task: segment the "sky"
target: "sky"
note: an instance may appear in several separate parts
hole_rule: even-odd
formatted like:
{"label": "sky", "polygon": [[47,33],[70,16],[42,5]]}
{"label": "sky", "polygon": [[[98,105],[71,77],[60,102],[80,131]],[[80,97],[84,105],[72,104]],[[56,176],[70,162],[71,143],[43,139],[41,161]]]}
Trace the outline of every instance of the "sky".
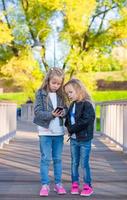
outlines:
{"label": "sky", "polygon": [[64,62],[65,58],[67,55],[69,51],[69,47],[66,41],[60,41],[59,36],[60,32],[63,28],[63,17],[61,13],[60,12],[56,12],[49,21],[49,25],[51,26],[52,30],[51,34],[49,36],[46,41],[46,59],[51,67],[55,67],[53,66],[55,65],[59,67],[62,67]]}

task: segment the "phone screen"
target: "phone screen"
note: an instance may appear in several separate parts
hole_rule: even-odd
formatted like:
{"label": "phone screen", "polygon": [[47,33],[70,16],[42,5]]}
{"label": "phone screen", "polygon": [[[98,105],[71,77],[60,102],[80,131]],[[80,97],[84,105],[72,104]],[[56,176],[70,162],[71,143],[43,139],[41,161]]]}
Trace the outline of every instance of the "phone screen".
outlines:
{"label": "phone screen", "polygon": [[59,106],[53,111],[57,112],[56,111],[58,112],[63,110],[63,107],[59,107]]}

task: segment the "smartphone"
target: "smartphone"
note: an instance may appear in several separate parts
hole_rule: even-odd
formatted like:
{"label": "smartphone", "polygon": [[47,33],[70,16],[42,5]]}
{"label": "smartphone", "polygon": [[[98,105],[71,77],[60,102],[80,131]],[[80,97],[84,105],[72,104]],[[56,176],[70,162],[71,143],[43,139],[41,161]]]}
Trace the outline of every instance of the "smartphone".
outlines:
{"label": "smartphone", "polygon": [[53,111],[55,112],[59,112],[63,110],[63,107],[57,106],[57,108]]}

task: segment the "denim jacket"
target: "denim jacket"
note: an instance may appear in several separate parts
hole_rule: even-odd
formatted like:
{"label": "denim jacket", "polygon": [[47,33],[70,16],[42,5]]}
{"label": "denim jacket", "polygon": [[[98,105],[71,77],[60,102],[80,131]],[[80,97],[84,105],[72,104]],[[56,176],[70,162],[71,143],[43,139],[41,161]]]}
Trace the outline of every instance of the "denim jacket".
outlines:
{"label": "denim jacket", "polygon": [[[50,123],[50,121],[55,117],[52,114],[53,109],[54,110],[50,97],[49,97],[47,92],[45,90],[41,89],[39,89],[36,94],[36,97],[34,105],[34,118],[33,122],[36,124],[45,128],[48,128]],[[66,107],[64,103],[64,101],[61,97],[57,95],[57,106],[63,106],[65,109],[65,113],[66,111]],[[60,122],[60,126],[63,126],[63,119],[61,116],[59,119]]]}

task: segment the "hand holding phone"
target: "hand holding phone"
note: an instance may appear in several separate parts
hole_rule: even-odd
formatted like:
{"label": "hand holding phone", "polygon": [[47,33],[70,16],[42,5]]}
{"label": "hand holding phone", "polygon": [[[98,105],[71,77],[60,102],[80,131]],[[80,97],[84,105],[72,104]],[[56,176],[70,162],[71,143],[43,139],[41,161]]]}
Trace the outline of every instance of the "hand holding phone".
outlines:
{"label": "hand holding phone", "polygon": [[54,111],[54,112],[58,112],[63,111],[63,107],[57,106],[57,107]]}
{"label": "hand holding phone", "polygon": [[57,106],[57,107],[52,113],[54,117],[62,117],[64,112],[63,111],[63,107]]}

